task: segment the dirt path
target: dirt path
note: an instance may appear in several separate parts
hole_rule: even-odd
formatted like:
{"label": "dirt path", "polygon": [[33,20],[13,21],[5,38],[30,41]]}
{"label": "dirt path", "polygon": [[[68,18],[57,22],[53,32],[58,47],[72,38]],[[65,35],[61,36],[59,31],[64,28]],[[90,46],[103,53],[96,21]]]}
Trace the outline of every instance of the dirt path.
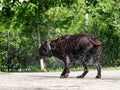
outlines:
{"label": "dirt path", "polygon": [[90,71],[84,79],[79,79],[75,77],[83,72],[71,72],[69,78],[61,79],[60,80],[59,76],[61,72],[43,73],[16,73],[6,74],[0,75],[0,90],[120,90],[120,70],[112,70],[108,71],[102,71],[102,79],[95,79],[96,71]]}

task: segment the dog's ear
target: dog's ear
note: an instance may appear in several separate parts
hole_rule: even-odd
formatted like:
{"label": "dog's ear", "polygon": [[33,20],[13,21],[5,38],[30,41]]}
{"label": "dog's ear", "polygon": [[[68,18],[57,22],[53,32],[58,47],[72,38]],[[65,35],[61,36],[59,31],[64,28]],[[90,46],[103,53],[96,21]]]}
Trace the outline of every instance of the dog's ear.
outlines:
{"label": "dog's ear", "polygon": [[57,44],[54,42],[51,43],[51,47],[54,51],[56,48]]}

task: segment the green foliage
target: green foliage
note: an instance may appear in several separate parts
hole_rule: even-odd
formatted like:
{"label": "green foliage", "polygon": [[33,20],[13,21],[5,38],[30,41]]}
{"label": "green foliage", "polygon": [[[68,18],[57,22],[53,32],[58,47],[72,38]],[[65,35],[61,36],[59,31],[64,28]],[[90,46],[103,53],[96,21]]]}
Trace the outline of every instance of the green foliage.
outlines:
{"label": "green foliage", "polygon": [[38,66],[33,65],[29,65],[27,68],[27,71],[30,72],[39,72],[40,70]]}
{"label": "green foliage", "polygon": [[107,0],[99,0],[99,3],[96,4],[96,6],[90,6],[86,9],[88,9],[88,13],[90,14],[90,19],[91,17],[90,21],[91,25],[90,25],[89,29],[94,30],[90,32],[94,34],[97,36],[102,39],[103,52],[102,59],[105,59],[103,60],[102,61],[103,65],[111,66],[112,65],[114,66],[119,65],[120,61],[119,57],[120,45],[119,47],[120,41],[120,16],[119,9],[120,9],[119,5],[120,5],[117,0],[116,1],[112,0],[111,1]]}
{"label": "green foliage", "polygon": [[[84,31],[84,22],[85,24],[84,17],[85,12],[84,8],[84,4],[83,0],[82,2],[78,0],[79,1],[73,4],[68,8],[69,7],[60,6],[54,7],[48,10],[45,14],[45,19],[43,25],[44,23],[46,27],[43,26],[42,31],[43,29],[45,33],[45,30],[49,36],[47,38],[49,37],[49,39],[52,39],[59,36],[60,35],[68,33],[67,34],[79,33],[83,33]],[[51,37],[50,35],[54,36],[53,35],[56,37]],[[48,29],[49,31],[49,32],[47,31]]]}
{"label": "green foliage", "polygon": [[[19,69],[21,69],[29,71],[39,71],[39,61],[34,60],[37,53],[38,45],[37,30],[35,29],[39,28],[40,34],[41,42],[48,41],[52,40],[64,34],[88,33],[89,33],[99,38],[102,42],[102,48],[103,48],[101,57],[101,61],[103,66],[120,66],[120,15],[119,10],[120,12],[120,5],[119,0],[23,0],[23,2],[20,2],[20,0],[1,0],[0,3],[0,70],[5,72],[8,67],[7,65],[8,55],[8,36],[7,31],[9,28],[10,32],[10,58],[11,62],[9,63],[10,65],[11,71],[19,71]],[[50,58],[45,60],[46,66],[48,70],[59,68],[63,68],[63,63],[55,60],[57,59],[55,58]],[[89,17],[87,22],[85,16],[87,14],[88,14]],[[78,65],[74,66],[77,67]],[[85,23],[88,22],[88,24]]]}

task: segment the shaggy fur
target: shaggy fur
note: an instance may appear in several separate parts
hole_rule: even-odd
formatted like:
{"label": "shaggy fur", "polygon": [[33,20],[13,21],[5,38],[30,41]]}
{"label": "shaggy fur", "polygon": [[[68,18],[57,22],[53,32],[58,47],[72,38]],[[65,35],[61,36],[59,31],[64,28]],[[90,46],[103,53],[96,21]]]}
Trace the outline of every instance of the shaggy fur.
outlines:
{"label": "shaggy fur", "polygon": [[52,42],[45,42],[44,45],[43,43],[39,49],[39,53],[37,57],[38,58],[40,59],[44,57],[49,57],[54,56],[58,58],[64,62],[65,66],[65,67],[61,75],[61,78],[65,78],[68,77],[70,71],[69,70],[69,65],[72,61],[79,60],[82,64],[84,68],[84,72],[79,76],[76,77],[79,78],[84,78],[84,76],[88,73],[88,69],[87,62],[89,62],[90,59],[92,59],[95,66],[96,66],[97,70],[97,74],[96,78],[101,78],[101,67],[98,59],[99,59],[101,52],[101,43],[98,39],[93,36],[86,34],[76,34],[74,35],[64,35],[56,39],[51,41]]}

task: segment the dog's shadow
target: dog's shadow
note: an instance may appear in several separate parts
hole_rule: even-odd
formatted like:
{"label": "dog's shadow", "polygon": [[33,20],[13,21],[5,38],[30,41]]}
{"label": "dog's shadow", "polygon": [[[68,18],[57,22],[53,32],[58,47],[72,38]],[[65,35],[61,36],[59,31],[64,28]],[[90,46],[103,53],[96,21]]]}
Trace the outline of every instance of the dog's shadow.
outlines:
{"label": "dog's shadow", "polygon": [[69,76],[66,78],[60,78],[60,76],[58,75],[34,75],[36,76],[32,75],[30,77],[34,78],[47,79],[78,79],[91,80],[96,80],[109,81],[120,81],[120,77],[106,77],[102,76],[104,77],[98,79],[96,78],[87,76],[83,78],[76,78],[76,76]]}
{"label": "dog's shadow", "polygon": [[74,79],[72,78],[78,79],[76,77],[72,76],[70,76],[66,78],[62,78],[58,75],[59,76],[55,75],[57,76],[53,75],[54,76],[48,75],[42,75],[38,76],[29,76],[33,78],[34,78],[47,79],[71,79],[69,78]]}

